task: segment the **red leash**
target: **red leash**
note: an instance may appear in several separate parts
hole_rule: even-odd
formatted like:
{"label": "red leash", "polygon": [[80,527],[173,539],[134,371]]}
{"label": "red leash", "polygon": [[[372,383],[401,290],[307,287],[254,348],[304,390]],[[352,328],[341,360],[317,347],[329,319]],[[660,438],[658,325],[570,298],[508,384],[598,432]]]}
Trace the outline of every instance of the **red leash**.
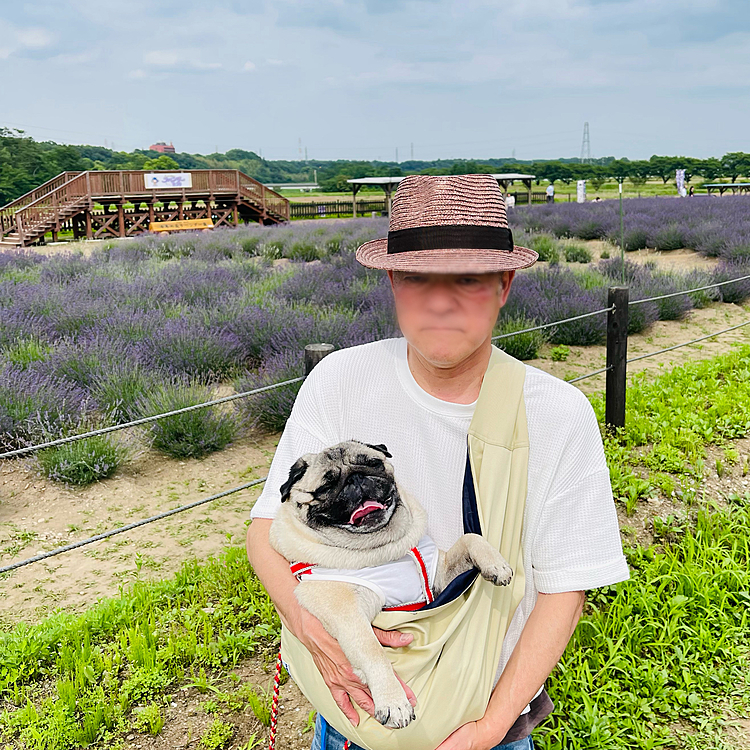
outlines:
{"label": "red leash", "polygon": [[[271,710],[269,741],[269,750],[275,750],[275,745],[277,728],[280,693],[280,684],[282,661],[280,650],[277,656],[273,684],[273,694]],[[342,750],[350,750],[350,742],[347,738]]]}

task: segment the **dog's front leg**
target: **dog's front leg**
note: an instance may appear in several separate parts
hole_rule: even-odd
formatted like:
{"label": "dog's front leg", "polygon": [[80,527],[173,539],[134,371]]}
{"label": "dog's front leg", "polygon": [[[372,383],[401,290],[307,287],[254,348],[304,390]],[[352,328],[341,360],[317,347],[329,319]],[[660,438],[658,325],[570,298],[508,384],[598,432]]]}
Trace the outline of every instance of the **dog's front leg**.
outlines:
{"label": "dog's front leg", "polygon": [[436,593],[442,591],[450,581],[462,573],[473,568],[478,569],[482,577],[496,585],[507,585],[512,578],[513,571],[499,551],[490,545],[488,541],[478,534],[466,533],[446,552],[441,552],[435,587]]}
{"label": "dog's front leg", "polygon": [[414,710],[394,673],[392,665],[372,629],[372,621],[383,605],[374,593],[367,588],[337,581],[301,581],[294,591],[300,604],[318,619],[329,634],[337,640],[358,677],[369,687],[375,706],[375,719],[385,726],[399,728],[407,726],[415,717]]}

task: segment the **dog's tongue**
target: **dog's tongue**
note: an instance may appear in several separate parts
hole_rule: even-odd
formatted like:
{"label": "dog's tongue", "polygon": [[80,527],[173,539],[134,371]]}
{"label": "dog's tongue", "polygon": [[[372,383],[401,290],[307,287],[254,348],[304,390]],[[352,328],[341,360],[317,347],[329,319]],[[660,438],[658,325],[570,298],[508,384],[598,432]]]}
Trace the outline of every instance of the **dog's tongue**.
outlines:
{"label": "dog's tongue", "polygon": [[366,516],[373,512],[385,509],[384,505],[376,501],[368,500],[358,507],[351,515],[349,523],[353,525],[359,525]]}

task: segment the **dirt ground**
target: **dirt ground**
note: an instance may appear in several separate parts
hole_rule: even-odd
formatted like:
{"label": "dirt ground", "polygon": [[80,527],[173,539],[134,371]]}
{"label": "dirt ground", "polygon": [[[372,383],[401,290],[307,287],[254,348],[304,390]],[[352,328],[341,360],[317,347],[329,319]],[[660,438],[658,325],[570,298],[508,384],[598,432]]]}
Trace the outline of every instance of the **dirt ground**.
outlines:
{"label": "dirt ground", "polygon": [[[0,561],[5,564],[105,531],[265,476],[277,441],[275,436],[242,439],[221,452],[201,460],[174,461],[149,450],[127,464],[112,478],[81,489],[62,486],[38,476],[31,460],[23,458],[0,463]],[[92,606],[98,597],[116,595],[120,584],[127,583],[133,576],[138,555],[142,563],[141,576],[163,578],[178,569],[184,560],[218,552],[230,536],[234,544],[244,539],[249,511],[261,488],[246,490],[186,512],[7,574],[0,589],[0,623],[7,624],[21,620],[34,621],[59,606],[72,611]]]}

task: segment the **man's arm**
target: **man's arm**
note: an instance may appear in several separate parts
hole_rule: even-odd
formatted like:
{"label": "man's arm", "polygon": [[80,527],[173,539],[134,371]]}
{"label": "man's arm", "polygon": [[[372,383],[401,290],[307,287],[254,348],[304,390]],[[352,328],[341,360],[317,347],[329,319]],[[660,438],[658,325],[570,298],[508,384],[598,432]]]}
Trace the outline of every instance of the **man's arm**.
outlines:
{"label": "man's arm", "polygon": [[438,750],[489,750],[501,741],[515,721],[557,664],[576,627],[582,612],[585,596],[583,590],[551,594],[540,594],[506,666],[492,694],[483,719],[461,726],[439,746]]}
{"label": "man's arm", "polygon": [[[368,689],[355,675],[351,666],[336,640],[328,634],[319,621],[299,604],[294,593],[298,582],[289,569],[289,562],[271,547],[269,541],[270,519],[256,518],[248,528],[246,547],[249,561],[273,602],[284,625],[299,639],[309,652],[338,705],[354,726],[358,725],[359,717],[352,704],[352,699],[366,712],[373,715],[374,705]],[[411,635],[401,634],[397,631],[381,631],[376,629],[376,634],[383,645],[397,647],[407,645],[412,639]],[[413,705],[415,701],[412,691],[405,688]]]}

